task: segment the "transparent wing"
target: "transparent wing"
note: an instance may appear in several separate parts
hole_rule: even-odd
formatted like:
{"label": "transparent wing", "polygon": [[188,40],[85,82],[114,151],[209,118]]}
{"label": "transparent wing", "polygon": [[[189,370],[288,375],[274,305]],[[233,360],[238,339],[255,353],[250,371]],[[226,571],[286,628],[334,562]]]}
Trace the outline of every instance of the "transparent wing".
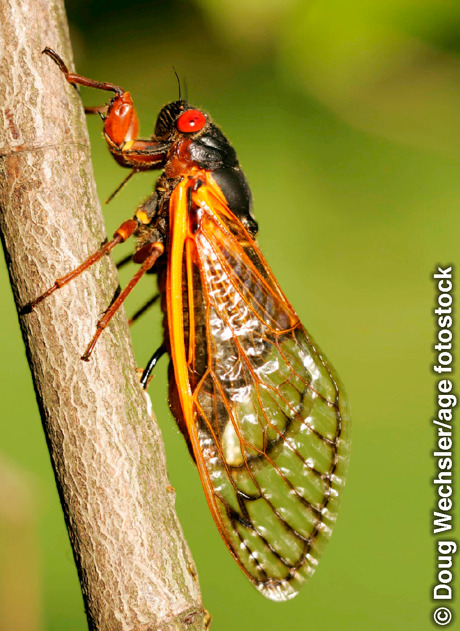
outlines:
{"label": "transparent wing", "polygon": [[295,595],[304,580],[314,572],[321,552],[331,533],[346,469],[349,444],[349,417],[343,391],[335,372],[306,332],[278,286],[255,244],[237,219],[223,221],[203,203],[200,228],[188,250],[187,264],[188,286],[188,331],[185,342],[188,349],[188,367],[193,406],[192,444],[211,510],[226,544],[246,573],[264,595],[275,600],[284,600]]}
{"label": "transparent wing", "polygon": [[346,471],[350,438],[348,409],[342,387],[333,369],[303,327],[278,286],[254,241],[211,186],[202,186],[193,197],[200,217],[190,219],[196,228],[184,240],[183,289],[183,335],[188,375],[180,384],[188,432],[204,489],[215,521],[227,546],[249,578],[264,595],[275,600],[284,600],[295,596],[303,582],[313,573],[325,543],[331,535]]}

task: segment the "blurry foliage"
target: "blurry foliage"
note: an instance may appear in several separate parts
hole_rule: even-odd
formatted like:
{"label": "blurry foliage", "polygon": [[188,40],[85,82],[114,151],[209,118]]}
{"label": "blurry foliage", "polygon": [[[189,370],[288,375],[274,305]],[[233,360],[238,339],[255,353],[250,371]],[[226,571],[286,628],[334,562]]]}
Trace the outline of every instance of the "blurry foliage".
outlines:
{"label": "blurry foliage", "polygon": [[[435,377],[431,375],[434,289],[429,277],[436,263],[459,263],[458,247],[460,190],[458,145],[460,4],[452,0],[349,0],[225,0],[144,1],[68,0],[76,69],[89,76],[118,83],[131,91],[139,108],[143,135],[151,134],[160,105],[178,97],[172,65],[186,78],[191,102],[208,110],[234,144],[253,190],[262,250],[299,315],[335,365],[349,392],[354,422],[351,469],[335,532],[314,577],[297,598],[283,606],[265,601],[246,580],[226,550],[212,522],[196,471],[166,406],[166,359],[159,365],[150,391],[166,443],[170,478],[177,491],[177,508],[199,571],[205,605],[213,615],[215,629],[267,629],[417,630],[430,628],[430,588],[434,579],[433,545],[429,521],[434,498],[431,486],[433,432],[430,425]],[[6,359],[0,365],[4,414],[3,448],[19,465],[39,476],[42,513],[40,540],[43,555],[45,630],[85,630],[81,597],[46,450],[12,302],[5,298],[2,302],[1,344]],[[125,176],[105,149],[97,116],[89,119],[96,179],[103,200]],[[147,173],[130,182],[106,211],[107,233],[111,233],[152,189],[155,175]],[[156,308],[132,328],[138,365],[143,365],[161,340],[161,313]],[[147,278],[126,306],[129,314],[155,291]],[[82,90],[84,103],[101,104],[104,95]],[[133,265],[119,274],[123,285],[133,272]],[[4,296],[10,295],[5,269],[1,278]],[[128,243],[114,259],[119,260],[131,247]],[[93,324],[88,317],[88,339]]]}
{"label": "blurry foliage", "polygon": [[417,146],[434,148],[440,151],[458,152],[459,129],[458,114],[460,103],[460,62],[458,55],[460,41],[452,38],[454,24],[460,27],[460,4],[453,2],[438,3],[431,0],[377,0],[373,2],[359,1],[344,3],[339,0],[327,0],[311,4],[301,3],[296,9],[292,20],[287,24],[282,46],[282,59],[301,82],[305,90],[309,90],[328,106],[353,125],[380,135]]}

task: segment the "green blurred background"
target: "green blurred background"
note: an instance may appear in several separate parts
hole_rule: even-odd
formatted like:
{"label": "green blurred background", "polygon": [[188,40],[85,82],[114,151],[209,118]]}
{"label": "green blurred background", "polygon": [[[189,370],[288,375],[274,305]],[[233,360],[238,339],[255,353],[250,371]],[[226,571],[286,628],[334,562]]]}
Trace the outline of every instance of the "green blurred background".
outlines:
{"label": "green blurred background", "polygon": [[[177,509],[198,569],[205,607],[212,613],[214,630],[419,630],[432,628],[430,595],[435,576],[435,550],[431,527],[434,430],[431,425],[436,380],[432,372],[434,286],[429,276],[437,263],[459,263],[460,4],[453,0],[322,0],[181,0],[144,1],[70,0],[67,4],[77,71],[88,76],[117,83],[131,91],[140,113],[142,134],[150,136],[159,107],[178,96],[172,65],[187,82],[190,102],[209,111],[234,144],[253,191],[262,249],[298,314],[336,366],[348,390],[353,414],[353,447],[349,476],[335,532],[313,579],[294,600],[280,605],[263,599],[248,582],[227,551],[213,523],[196,472],[166,404],[166,360],[161,361],[150,391],[166,444],[170,479],[177,492]],[[21,619],[7,629],[86,630],[82,599],[58,499],[6,273],[2,265],[1,388],[3,419],[0,458],[1,598],[21,602]],[[96,179],[102,201],[126,175],[111,159],[102,139],[100,120],[89,119]],[[111,233],[153,188],[153,174],[138,175],[105,210],[107,233]],[[134,326],[133,339],[138,365],[143,366],[161,339],[160,313],[157,307]],[[126,306],[129,315],[155,290],[151,279],[146,279]],[[97,93],[82,92],[85,104],[99,104]],[[131,276],[132,267],[121,274],[122,284]]]}

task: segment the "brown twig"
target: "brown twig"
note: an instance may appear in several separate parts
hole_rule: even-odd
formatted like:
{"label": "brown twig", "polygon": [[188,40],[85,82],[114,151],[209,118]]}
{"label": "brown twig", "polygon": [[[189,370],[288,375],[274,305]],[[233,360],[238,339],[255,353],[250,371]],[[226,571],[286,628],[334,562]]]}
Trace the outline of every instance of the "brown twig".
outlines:
{"label": "brown twig", "polygon": [[[204,628],[204,612],[190,554],[174,512],[159,429],[147,409],[146,400],[137,380],[125,315],[118,314],[103,335],[89,363],[79,360],[91,336],[95,323],[115,292],[117,281],[113,263],[107,257],[82,276],[39,305],[35,311],[19,318],[34,381],[35,389],[84,596],[90,630],[196,630]],[[3,45],[0,73],[0,227],[14,295],[18,308],[41,293],[52,281],[84,260],[104,240],[103,223],[94,185],[84,115],[77,92],[67,84],[41,51],[47,45],[60,52],[70,65],[71,57],[63,0],[4,0],[0,5],[0,35]]]}

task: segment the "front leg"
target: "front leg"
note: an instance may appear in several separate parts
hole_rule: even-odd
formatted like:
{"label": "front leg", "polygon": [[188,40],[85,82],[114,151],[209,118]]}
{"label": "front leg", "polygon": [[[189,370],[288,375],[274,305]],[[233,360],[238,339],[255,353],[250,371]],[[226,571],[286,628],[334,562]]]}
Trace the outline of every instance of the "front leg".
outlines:
{"label": "front leg", "polygon": [[56,52],[49,48],[45,48],[43,52],[49,56],[56,63],[68,82],[75,86],[80,85],[111,92],[115,94],[108,105],[86,108],[86,113],[99,113],[104,122],[104,135],[113,156],[120,165],[136,171],[140,170],[159,169],[164,167],[169,149],[170,143],[159,142],[154,139],[138,139],[139,127],[138,116],[130,94],[121,87],[111,83],[96,81],[69,71],[65,63]]}
{"label": "front leg", "polygon": [[[135,171],[160,169],[165,166],[168,151],[170,147],[170,143],[164,143],[149,139],[143,139],[123,140],[119,145],[114,141],[113,134],[110,136],[105,125],[104,134],[110,151],[119,165],[126,167],[131,168]],[[109,116],[116,114],[111,110]]]}

